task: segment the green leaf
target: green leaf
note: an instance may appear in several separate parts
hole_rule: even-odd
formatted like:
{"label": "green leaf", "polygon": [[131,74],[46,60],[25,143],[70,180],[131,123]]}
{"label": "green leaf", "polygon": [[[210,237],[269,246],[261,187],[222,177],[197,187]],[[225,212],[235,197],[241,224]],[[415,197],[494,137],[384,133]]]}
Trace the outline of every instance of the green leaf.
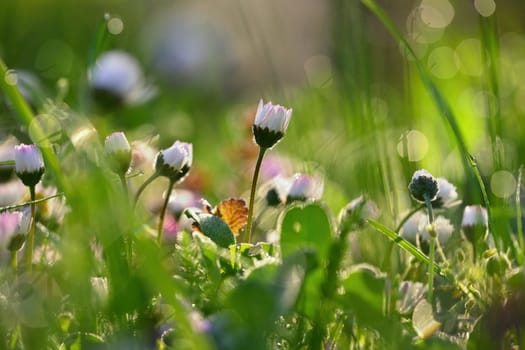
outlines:
{"label": "green leaf", "polygon": [[356,265],[342,284],[346,293],[341,298],[342,304],[352,311],[352,312],[358,320],[372,327],[377,328],[384,324],[386,320],[383,313],[384,295],[386,280],[375,267],[365,264]]}
{"label": "green leaf", "polygon": [[300,249],[308,247],[315,249],[318,253],[320,261],[326,261],[332,237],[332,226],[325,208],[318,203],[315,203],[304,206],[296,206],[287,211],[281,221],[280,232],[281,254],[283,258],[292,254]]}

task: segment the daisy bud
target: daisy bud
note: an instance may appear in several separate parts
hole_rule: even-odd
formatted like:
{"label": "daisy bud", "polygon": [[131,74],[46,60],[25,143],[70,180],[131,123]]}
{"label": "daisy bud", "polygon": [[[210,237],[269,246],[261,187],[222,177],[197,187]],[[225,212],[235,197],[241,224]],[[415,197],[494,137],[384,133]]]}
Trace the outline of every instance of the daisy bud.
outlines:
{"label": "daisy bud", "polygon": [[286,202],[286,198],[290,188],[291,184],[291,180],[282,176],[278,175],[268,182],[266,186],[263,186],[264,194],[265,199],[268,206],[278,206]]}
{"label": "daisy bud", "polygon": [[285,133],[291,118],[292,110],[279,105],[274,105],[270,102],[263,104],[262,98],[259,102],[253,127],[253,131],[256,143],[261,147],[266,148],[270,148],[276,144],[284,135]]}
{"label": "daisy bud", "polygon": [[16,211],[11,212],[6,212],[0,213],[0,242],[1,248],[11,251],[17,251],[21,249],[25,241],[26,235],[29,229],[31,218],[28,212]]}
{"label": "daisy bud", "polygon": [[421,202],[425,202],[426,198],[431,201],[435,199],[439,189],[438,184],[435,178],[426,170],[417,170],[413,175],[412,179],[408,187],[410,192],[414,199]]}
{"label": "daisy bud", "polygon": [[454,204],[458,196],[455,186],[447,181],[446,179],[442,178],[438,178],[436,179],[438,186],[439,190],[436,197],[432,202],[432,206],[435,208],[445,208],[449,207]]}
{"label": "daisy bud", "polygon": [[40,181],[45,169],[42,155],[37,147],[33,144],[29,145],[22,144],[15,146],[15,172],[25,185],[29,187],[34,186]]}
{"label": "daisy bud", "polygon": [[193,155],[192,144],[179,141],[177,141],[170,147],[160,151],[157,155],[155,165],[155,170],[161,175],[169,178],[174,181],[179,181],[188,173],[192,164]]}
{"label": "daisy bud", "polygon": [[434,221],[435,222],[431,225],[428,224],[428,219],[420,221],[419,226],[419,230],[421,234],[421,240],[428,242],[432,238],[436,237],[441,245],[443,245],[448,241],[451,236],[454,229],[453,225],[450,222],[450,220],[442,216],[438,216]]}
{"label": "daisy bud", "polygon": [[477,241],[485,236],[488,225],[488,217],[486,208],[479,205],[475,205],[471,206],[466,206],[464,210],[462,222],[462,229],[465,236],[472,244],[475,244]]}
{"label": "daisy bud", "polygon": [[115,173],[122,174],[126,173],[130,166],[132,154],[131,148],[129,143],[124,133],[122,132],[115,132],[110,135],[105,139],[104,148],[105,153],[110,163],[111,168]]}
{"label": "daisy bud", "polygon": [[313,200],[320,199],[322,195],[324,186],[322,179],[319,177],[313,177],[308,175],[302,174],[296,174],[293,178],[291,186],[288,193],[287,199],[287,203],[290,203],[294,201],[300,201]]}

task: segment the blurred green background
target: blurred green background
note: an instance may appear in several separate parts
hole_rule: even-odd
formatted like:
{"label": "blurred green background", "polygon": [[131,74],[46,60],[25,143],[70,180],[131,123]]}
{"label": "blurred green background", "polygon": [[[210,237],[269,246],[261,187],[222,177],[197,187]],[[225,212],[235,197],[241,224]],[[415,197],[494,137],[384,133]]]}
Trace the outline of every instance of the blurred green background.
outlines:
{"label": "blurred green background", "polygon": [[[420,79],[413,62],[375,17],[358,1],[164,1],[35,1],[4,1],[0,6],[0,53],[10,68],[35,74],[48,98],[62,94],[69,106],[101,127],[101,138],[113,130],[126,129],[134,139],[160,134],[159,146],[166,146],[176,138],[195,142],[196,163],[205,175],[204,193],[213,198],[243,195],[249,185],[249,176],[241,175],[247,167],[239,163],[251,155],[243,155],[250,122],[260,97],[295,109],[289,133],[275,151],[300,160],[297,170],[321,171],[326,177],[326,199],[334,210],[360,193],[368,192],[394,217],[408,205],[406,190],[407,177],[417,168],[426,167],[437,176],[445,176],[458,185],[465,202],[480,202],[477,190],[469,185],[454,138]],[[475,155],[493,200],[505,201],[515,192],[517,167],[524,161],[523,122],[525,90],[519,80],[525,73],[524,3],[517,1],[494,2],[487,0],[465,1],[426,0],[422,1],[379,1],[413,47],[422,64],[452,107],[470,152]],[[85,95],[86,73],[94,58],[97,34],[105,24],[109,33],[103,49],[119,49],[133,54],[141,64],[147,81],[158,88],[156,96],[145,104],[108,112],[97,110]],[[4,134],[15,129],[8,107],[4,106],[1,125]]]}

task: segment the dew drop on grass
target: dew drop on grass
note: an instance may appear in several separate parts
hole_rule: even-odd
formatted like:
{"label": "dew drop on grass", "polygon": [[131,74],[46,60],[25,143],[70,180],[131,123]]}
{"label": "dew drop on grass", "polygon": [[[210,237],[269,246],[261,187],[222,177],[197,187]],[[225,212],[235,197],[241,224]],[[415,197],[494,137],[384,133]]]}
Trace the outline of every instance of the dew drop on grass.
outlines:
{"label": "dew drop on grass", "polygon": [[53,116],[48,114],[42,114],[34,117],[31,122],[29,126],[29,135],[32,141],[40,147],[51,147],[53,143],[58,142],[62,136],[62,128],[59,121]]}
{"label": "dew drop on grass", "polygon": [[505,198],[512,195],[516,189],[517,182],[513,174],[508,171],[502,170],[496,172],[491,176],[490,183],[490,187],[492,192],[497,196],[501,198]]}
{"label": "dew drop on grass", "polygon": [[481,16],[488,17],[492,15],[495,12],[496,8],[496,4],[494,0],[475,0],[474,2],[474,6],[477,11]]}
{"label": "dew drop on grass", "polygon": [[18,80],[18,76],[15,70],[13,69],[9,69],[5,74],[4,78],[5,82],[9,85],[14,86],[17,84]]}

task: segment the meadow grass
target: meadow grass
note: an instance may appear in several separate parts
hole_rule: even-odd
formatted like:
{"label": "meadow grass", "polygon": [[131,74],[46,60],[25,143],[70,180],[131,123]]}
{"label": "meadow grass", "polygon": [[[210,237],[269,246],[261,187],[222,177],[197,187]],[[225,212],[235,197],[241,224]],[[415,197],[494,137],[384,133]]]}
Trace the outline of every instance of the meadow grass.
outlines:
{"label": "meadow grass", "polygon": [[[275,70],[263,98],[286,106],[240,102],[197,89],[178,94],[175,108],[169,88],[153,89],[146,80],[124,93],[97,76],[103,54],[115,52],[106,17],[94,26],[82,70],[90,75],[70,78],[78,85],[68,91],[66,79],[51,93],[39,90],[36,105],[16,81],[15,62],[0,62],[0,86],[6,103],[1,115],[17,125],[1,133],[0,254],[0,349],[425,349],[496,349],[525,347],[525,250],[522,223],[523,128],[519,128],[520,108],[507,105],[520,88],[507,81],[509,48],[501,46],[496,13],[488,15],[479,8],[479,52],[468,52],[480,62],[480,73],[473,78],[466,73],[441,79],[428,54],[422,55],[414,38],[399,27],[398,19],[373,0],[330,2],[332,51],[330,55],[332,74],[322,83],[288,90]],[[12,155],[20,143],[37,144],[46,170],[36,186],[21,186],[22,171]],[[396,58],[383,59],[384,50],[373,44],[368,28],[378,29]],[[433,48],[464,39],[451,30]],[[262,36],[252,43],[267,54],[271,47]],[[465,91],[475,95],[467,108],[459,96]],[[122,130],[116,145],[108,145],[108,135]],[[36,235],[34,247],[25,238],[32,229]],[[250,19],[240,8],[245,24]],[[17,139],[7,138],[13,129]],[[128,63],[119,60],[119,70]]]}

